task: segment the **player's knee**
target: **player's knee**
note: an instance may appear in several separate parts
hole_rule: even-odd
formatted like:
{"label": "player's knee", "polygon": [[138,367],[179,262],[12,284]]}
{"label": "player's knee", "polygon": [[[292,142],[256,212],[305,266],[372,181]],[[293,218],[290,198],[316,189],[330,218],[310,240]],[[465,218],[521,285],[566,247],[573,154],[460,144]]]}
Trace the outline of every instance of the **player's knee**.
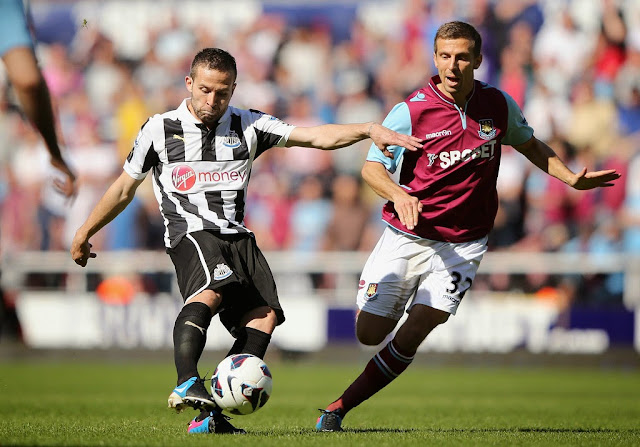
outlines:
{"label": "player's knee", "polygon": [[210,309],[213,315],[215,314],[220,304],[222,299],[221,295],[217,292],[212,290],[206,289],[191,299],[190,302],[200,302],[206,304]]}
{"label": "player's knee", "polygon": [[270,306],[260,306],[262,307],[255,308],[246,313],[243,317],[241,322],[241,326],[248,326],[266,333],[272,334],[277,324],[277,316],[275,311]]}
{"label": "player's knee", "polygon": [[359,342],[365,345],[370,346],[375,346],[383,342],[388,334],[388,332],[386,333],[374,330],[368,327],[363,327],[358,325],[356,328],[356,335]]}
{"label": "player's knee", "polygon": [[445,323],[448,319],[450,315],[450,313],[441,311],[436,314],[432,316],[432,323],[434,328],[439,325]]}
{"label": "player's knee", "polygon": [[356,326],[356,336],[360,343],[369,346],[374,346],[383,342],[387,336],[395,327],[397,325],[397,321],[393,319],[379,316],[363,311],[357,313]]}

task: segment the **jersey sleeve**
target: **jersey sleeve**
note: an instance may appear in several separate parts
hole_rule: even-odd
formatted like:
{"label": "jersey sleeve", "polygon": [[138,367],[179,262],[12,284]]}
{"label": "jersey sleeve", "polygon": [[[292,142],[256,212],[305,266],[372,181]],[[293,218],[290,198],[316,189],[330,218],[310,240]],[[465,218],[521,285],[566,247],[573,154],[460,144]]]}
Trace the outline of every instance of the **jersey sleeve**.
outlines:
{"label": "jersey sleeve", "polygon": [[271,115],[255,110],[251,110],[254,119],[253,124],[257,137],[258,142],[256,156],[268,149],[272,147],[284,147],[292,131],[296,127]]}
{"label": "jersey sleeve", "polygon": [[508,111],[507,131],[502,139],[502,144],[510,145],[513,146],[522,144],[528,141],[533,135],[534,131],[529,125],[520,108],[512,97],[506,93],[502,92],[506,100]]}
{"label": "jersey sleeve", "polygon": [[[401,134],[411,135],[412,127],[410,113],[407,104],[403,102],[398,104],[392,109],[384,120],[382,125]],[[386,156],[383,153],[375,144],[371,144],[366,160],[378,162],[384,165],[387,170],[392,173],[397,169],[405,149],[399,146],[389,146],[387,149],[394,155],[393,159]]]}
{"label": "jersey sleeve", "polygon": [[153,120],[149,120],[143,125],[136,138],[133,147],[128,155],[123,167],[124,171],[136,180],[141,180],[145,178],[151,168],[159,162],[159,158],[154,148],[153,141],[150,135],[150,128],[153,124]]}

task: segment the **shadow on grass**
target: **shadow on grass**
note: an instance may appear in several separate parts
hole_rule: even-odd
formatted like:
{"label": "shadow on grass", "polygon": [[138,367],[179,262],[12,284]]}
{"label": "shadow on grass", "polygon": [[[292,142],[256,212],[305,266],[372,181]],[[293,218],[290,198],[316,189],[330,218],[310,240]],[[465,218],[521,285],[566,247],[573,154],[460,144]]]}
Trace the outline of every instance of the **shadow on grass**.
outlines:
{"label": "shadow on grass", "polygon": [[426,428],[344,428],[343,432],[327,433],[319,432],[314,429],[307,428],[296,430],[283,430],[251,431],[251,435],[287,435],[296,434],[305,435],[314,434],[331,436],[339,433],[350,434],[383,433],[394,433],[398,434],[403,433],[453,433],[465,434],[484,433],[566,433],[570,434],[587,433],[636,433],[640,434],[640,429],[620,429],[598,428],[564,428],[542,427],[518,427],[514,428],[452,428],[448,429]]}
{"label": "shadow on grass", "polygon": [[561,428],[539,427],[533,428],[524,427],[520,428],[494,428],[478,429],[474,428],[464,429],[430,429],[426,428],[422,429],[413,428],[407,429],[375,428],[367,428],[363,429],[351,428],[345,428],[343,432],[348,433],[412,433],[421,432],[444,433],[617,433],[640,433],[640,429],[617,429],[595,428]]}
{"label": "shadow on grass", "polygon": [[640,433],[640,429],[619,429],[597,428],[563,428],[541,427],[520,427],[518,428],[480,428],[458,429],[428,429],[423,431],[428,431],[444,433],[498,433],[502,432],[507,433],[591,433]]}

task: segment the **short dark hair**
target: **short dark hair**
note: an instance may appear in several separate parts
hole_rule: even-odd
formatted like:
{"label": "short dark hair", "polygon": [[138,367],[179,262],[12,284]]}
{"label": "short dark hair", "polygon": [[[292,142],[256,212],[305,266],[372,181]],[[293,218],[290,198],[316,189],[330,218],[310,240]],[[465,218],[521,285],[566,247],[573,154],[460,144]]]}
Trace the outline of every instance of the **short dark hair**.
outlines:
{"label": "short dark hair", "polygon": [[436,41],[439,39],[445,39],[449,40],[462,38],[470,40],[474,42],[474,54],[477,58],[481,53],[482,45],[482,39],[478,31],[471,25],[465,22],[459,21],[452,21],[442,24],[437,31],[434,40],[434,52],[436,52]]}
{"label": "short dark hair", "polygon": [[223,72],[229,72],[233,73],[234,77],[237,77],[237,70],[235,58],[226,51],[219,48],[204,48],[196,54],[192,62],[189,76],[193,79],[199,66],[204,66],[209,69],[213,69]]}

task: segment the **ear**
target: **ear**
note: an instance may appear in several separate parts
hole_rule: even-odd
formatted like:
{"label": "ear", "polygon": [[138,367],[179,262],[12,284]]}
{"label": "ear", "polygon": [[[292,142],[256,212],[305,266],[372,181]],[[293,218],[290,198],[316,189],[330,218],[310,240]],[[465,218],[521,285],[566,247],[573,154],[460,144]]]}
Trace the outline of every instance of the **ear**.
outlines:
{"label": "ear", "polygon": [[191,93],[192,93],[193,87],[193,80],[190,76],[186,76],[185,79],[185,83],[187,90]]}
{"label": "ear", "polygon": [[481,54],[477,56],[474,61],[474,69],[478,69],[479,68],[481,64],[483,59],[482,54]]}

